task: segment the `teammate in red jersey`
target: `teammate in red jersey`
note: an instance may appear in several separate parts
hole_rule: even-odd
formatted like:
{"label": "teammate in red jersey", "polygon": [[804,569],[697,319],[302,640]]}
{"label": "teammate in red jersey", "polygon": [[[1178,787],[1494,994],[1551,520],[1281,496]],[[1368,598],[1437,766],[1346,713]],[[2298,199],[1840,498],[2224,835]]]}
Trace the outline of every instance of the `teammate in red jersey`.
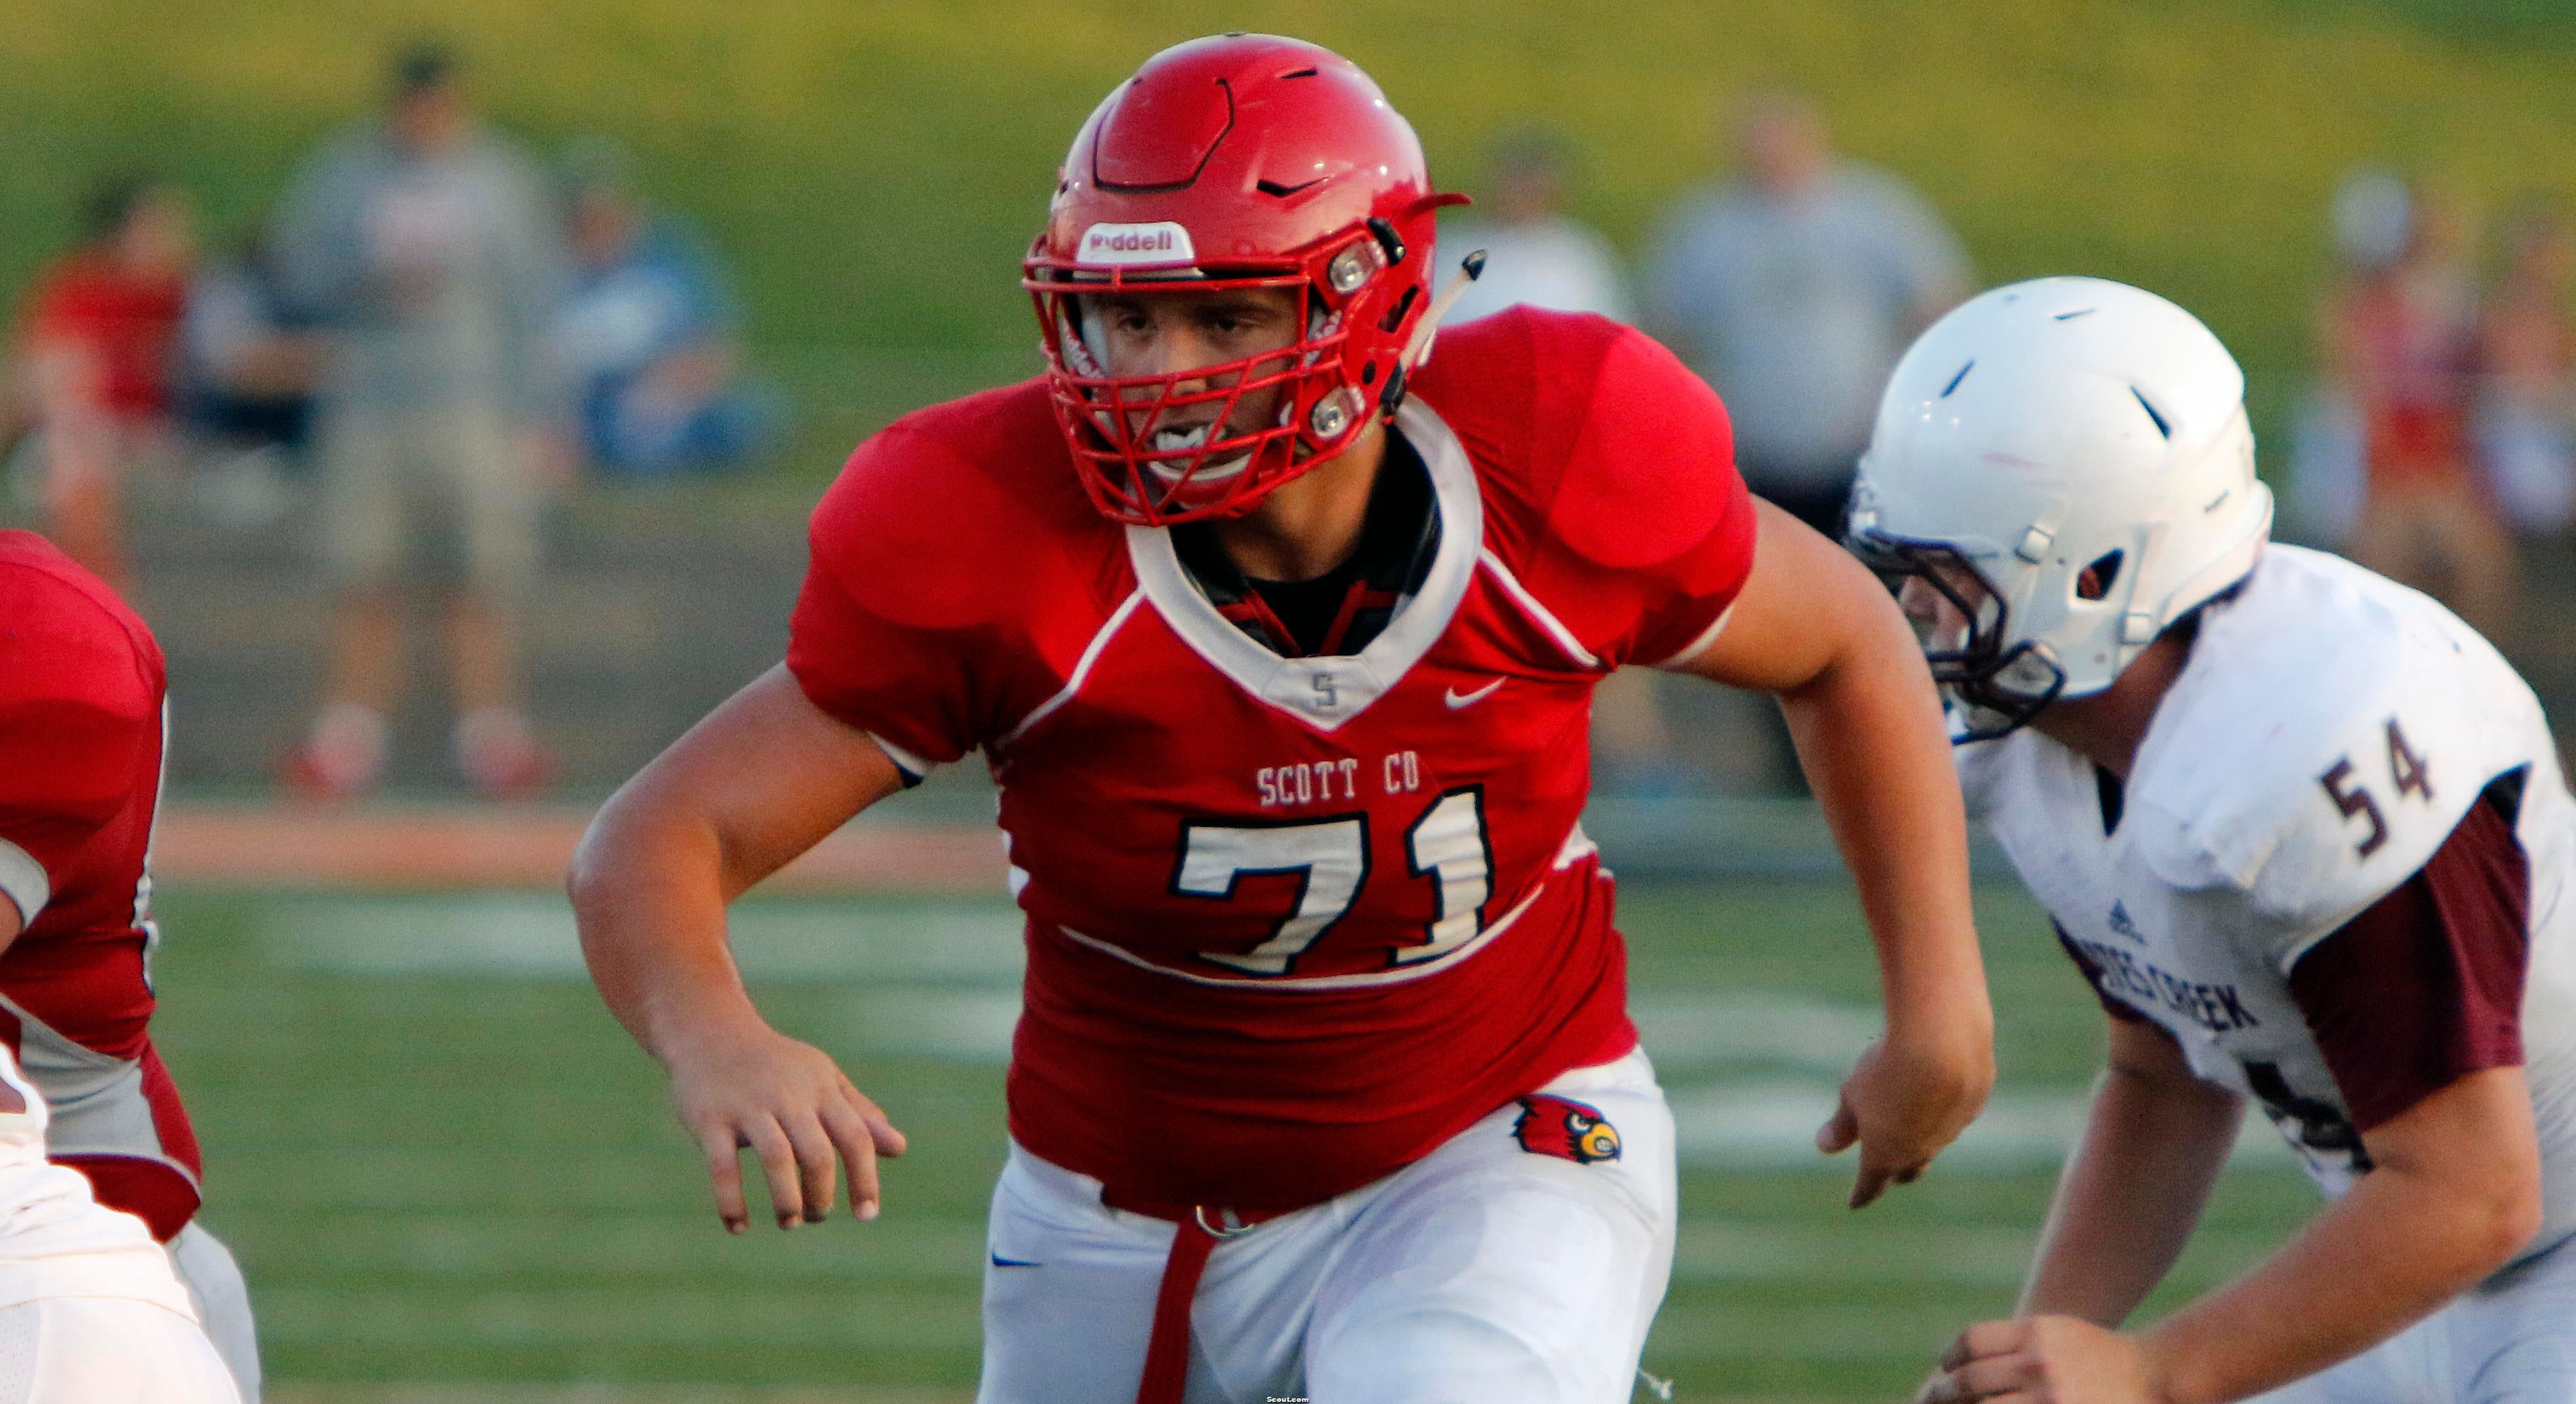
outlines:
{"label": "teammate in red jersey", "polygon": [[0,530],[0,889],[23,927],[0,954],[0,1034],[52,1106],[51,1157],[87,1175],[101,1204],[138,1216],[166,1246],[247,1400],[258,1398],[258,1368],[250,1309],[239,1269],[223,1245],[195,1223],[201,1170],[197,1143],[178,1093],[152,1044],[147,1025],[156,1004],[147,965],[157,934],[151,918],[148,854],[159,797],[164,747],[164,660],[148,629],[104,584],[38,535]]}
{"label": "teammate in red jersey", "polygon": [[994,1196],[983,1400],[1620,1400],[1669,1273],[1675,1177],[1671,1118],[1629,1021],[1608,877],[1581,828],[1590,690],[1620,665],[1660,665],[1779,694],[1861,889],[1885,975],[1889,1031],[1854,1071],[1820,1144],[1862,1147],[1855,1205],[1921,1170],[1976,1111],[1991,1079],[1990,1019],[1968,906],[1963,821],[1937,701],[1910,630],[1882,588],[1828,541],[1746,494],[1718,400],[1656,343],[1600,318],[1516,311],[1431,337],[1434,193],[1412,131],[1347,60],[1293,40],[1231,34],[1163,52],[1106,100],[1077,137],[1026,272],[1052,360],[1046,377],[914,414],[864,443],[817,510],[789,656],[650,765],[600,814],[570,878],[587,955],[610,1007],[670,1070],[681,1115],[703,1144],[727,1226],[746,1222],[736,1145],[758,1152],[781,1226],[824,1217],[843,1161],[860,1218],[877,1213],[878,1159],[904,1138],[822,1053],[770,1029],[751,1005],[724,948],[724,903],[867,806],[976,749],[994,772],[1030,956],[1009,1084],[1012,1157]]}

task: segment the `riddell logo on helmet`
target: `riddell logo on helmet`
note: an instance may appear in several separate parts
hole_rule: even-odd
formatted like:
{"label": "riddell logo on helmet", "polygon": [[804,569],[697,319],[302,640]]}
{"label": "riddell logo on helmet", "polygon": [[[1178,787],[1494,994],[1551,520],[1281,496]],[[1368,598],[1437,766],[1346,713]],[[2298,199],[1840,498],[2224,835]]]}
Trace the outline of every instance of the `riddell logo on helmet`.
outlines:
{"label": "riddell logo on helmet", "polygon": [[1139,224],[1100,223],[1091,226],[1082,234],[1078,262],[1089,265],[1123,265],[1184,263],[1196,261],[1194,247],[1188,231],[1180,224],[1169,221]]}

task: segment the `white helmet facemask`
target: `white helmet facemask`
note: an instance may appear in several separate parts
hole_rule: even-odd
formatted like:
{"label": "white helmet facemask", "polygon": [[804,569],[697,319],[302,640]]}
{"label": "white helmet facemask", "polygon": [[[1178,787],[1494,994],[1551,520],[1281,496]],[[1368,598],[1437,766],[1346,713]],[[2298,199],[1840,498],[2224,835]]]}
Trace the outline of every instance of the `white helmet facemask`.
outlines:
{"label": "white helmet facemask", "polygon": [[1924,333],[1893,372],[1855,490],[1846,543],[1900,594],[1938,681],[1961,707],[1966,740],[2000,735],[2024,723],[2054,699],[2098,693],[2170,625],[2246,576],[2269,536],[2273,495],[2256,477],[2240,369],[2213,333],[2177,305],[2134,287],[2098,279],[2057,277],[2002,287],[1963,304]]}

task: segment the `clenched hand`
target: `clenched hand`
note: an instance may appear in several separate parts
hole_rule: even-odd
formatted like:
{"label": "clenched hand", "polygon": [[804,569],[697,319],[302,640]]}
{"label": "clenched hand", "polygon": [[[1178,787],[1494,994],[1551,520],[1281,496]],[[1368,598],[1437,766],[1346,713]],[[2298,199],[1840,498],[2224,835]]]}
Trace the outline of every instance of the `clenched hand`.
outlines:
{"label": "clenched hand", "polygon": [[1857,1210],[1878,1198],[1890,1185],[1910,1183],[1964,1130],[1982,1108],[1994,1077],[1990,1051],[1946,1052],[1895,1038],[1881,1038],[1866,1048],[1842,1084],[1838,1108],[1816,1135],[1817,1148],[1830,1155],[1859,1144],[1859,1163],[1849,1206]]}

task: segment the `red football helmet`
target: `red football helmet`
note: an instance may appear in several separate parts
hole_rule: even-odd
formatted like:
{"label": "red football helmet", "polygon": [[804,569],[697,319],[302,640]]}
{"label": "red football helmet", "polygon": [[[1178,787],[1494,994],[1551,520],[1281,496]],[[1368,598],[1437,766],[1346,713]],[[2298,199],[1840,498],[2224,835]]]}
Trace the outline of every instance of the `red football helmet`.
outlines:
{"label": "red football helmet", "polygon": [[[1156,55],[1102,102],[1076,136],[1023,274],[1041,323],[1052,401],[1084,486],[1103,513],[1126,523],[1157,525],[1245,513],[1273,490],[1328,459],[1402,400],[1405,352],[1430,304],[1435,209],[1465,198],[1433,192],[1417,135],[1357,66],[1315,45],[1269,35],[1230,34],[1187,42]],[[1283,349],[1169,375],[1112,377],[1086,327],[1082,299],[1115,290],[1123,296],[1252,288],[1296,291],[1299,338]],[[1239,397],[1274,385],[1283,389],[1279,420],[1251,431],[1226,428]],[[1168,411],[1212,404],[1217,416],[1203,438],[1156,431]]]}

